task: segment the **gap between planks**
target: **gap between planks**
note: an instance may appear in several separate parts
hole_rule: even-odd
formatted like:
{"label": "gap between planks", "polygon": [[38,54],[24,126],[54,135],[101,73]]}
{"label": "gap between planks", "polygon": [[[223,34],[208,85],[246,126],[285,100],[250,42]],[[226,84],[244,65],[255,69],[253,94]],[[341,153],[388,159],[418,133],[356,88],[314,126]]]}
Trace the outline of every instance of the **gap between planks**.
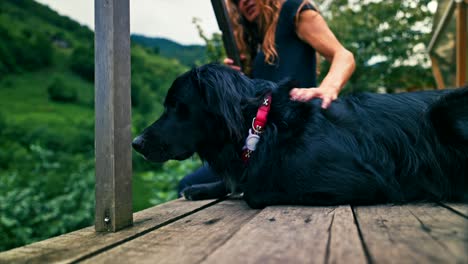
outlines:
{"label": "gap between planks", "polygon": [[468,204],[456,203],[439,203],[440,206],[444,207],[449,210],[467,219],[468,219]]}

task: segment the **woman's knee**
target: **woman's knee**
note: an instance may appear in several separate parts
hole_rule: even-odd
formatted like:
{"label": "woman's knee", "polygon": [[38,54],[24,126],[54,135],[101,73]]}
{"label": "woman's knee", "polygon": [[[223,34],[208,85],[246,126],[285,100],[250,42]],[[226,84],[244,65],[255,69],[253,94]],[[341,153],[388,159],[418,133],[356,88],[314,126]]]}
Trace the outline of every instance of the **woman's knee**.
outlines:
{"label": "woman's knee", "polygon": [[218,181],[221,179],[217,176],[216,176],[209,166],[205,165],[191,173],[187,175],[181,180],[179,182],[177,190],[180,198],[181,194],[181,193],[184,189],[193,185],[214,182]]}

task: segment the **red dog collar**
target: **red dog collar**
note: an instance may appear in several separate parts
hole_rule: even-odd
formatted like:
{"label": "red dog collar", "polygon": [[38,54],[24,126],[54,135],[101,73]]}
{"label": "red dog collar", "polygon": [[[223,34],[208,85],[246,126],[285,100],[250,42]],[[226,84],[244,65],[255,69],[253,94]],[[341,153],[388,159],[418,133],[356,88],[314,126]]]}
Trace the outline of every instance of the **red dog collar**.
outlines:
{"label": "red dog collar", "polygon": [[247,164],[252,152],[255,151],[258,142],[265,126],[267,122],[268,112],[269,114],[271,103],[271,94],[267,94],[263,100],[262,105],[258,109],[256,116],[252,121],[252,128],[249,129],[249,134],[246,139],[243,149],[242,157],[241,157],[245,164]]}

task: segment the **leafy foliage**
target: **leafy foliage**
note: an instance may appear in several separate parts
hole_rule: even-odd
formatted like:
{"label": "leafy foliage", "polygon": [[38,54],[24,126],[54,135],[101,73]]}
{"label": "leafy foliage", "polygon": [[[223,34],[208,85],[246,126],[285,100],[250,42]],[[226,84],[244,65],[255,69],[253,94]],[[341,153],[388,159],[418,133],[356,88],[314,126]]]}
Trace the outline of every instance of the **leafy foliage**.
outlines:
{"label": "leafy foliage", "polygon": [[16,73],[22,70],[33,70],[38,69],[41,67],[48,66],[52,63],[53,51],[52,47],[46,36],[39,33],[32,36],[23,31],[24,34],[17,36],[11,34],[0,22],[0,39],[3,39],[0,43],[0,73],[4,74],[11,73]]}
{"label": "leafy foliage", "polygon": [[[338,0],[331,4],[329,10],[325,10],[324,14],[330,27],[342,44],[354,54],[357,67],[347,87],[347,91],[375,91],[379,88],[383,88],[389,92],[427,88],[433,88],[435,84],[431,73],[429,59],[426,53],[426,46],[429,42],[432,19],[432,14],[429,10],[428,6],[431,0],[420,0],[398,1],[394,0],[382,1],[370,1]],[[326,62],[322,67],[322,73],[326,73],[329,66]]]}
{"label": "leafy foliage", "polygon": [[[0,251],[71,231],[87,226],[92,222],[94,207],[94,179],[92,162],[80,160],[57,160],[60,156],[49,150],[45,149],[38,145],[31,145],[27,152],[29,161],[33,165],[27,172],[23,169],[19,171],[12,170],[7,173],[0,173],[0,213],[0,233],[4,239],[0,245]],[[52,177],[62,177],[66,174],[69,177],[65,180],[51,182]],[[30,175],[30,181],[22,177],[26,175]],[[74,168],[74,172],[69,171]]]}
{"label": "leafy foliage", "polygon": [[196,169],[201,166],[201,161],[197,158],[193,158],[181,162],[172,160],[167,162],[163,164],[162,170],[160,172],[148,171],[142,174],[142,178],[148,183],[152,185],[155,191],[152,195],[151,201],[153,204],[157,204],[172,200],[177,198],[177,186],[182,177]]}
{"label": "leafy foliage", "polygon": [[226,57],[226,51],[225,53],[222,37],[223,36],[219,33],[214,33],[210,36],[207,36],[205,32],[203,30],[200,24],[200,20],[197,18],[193,18],[192,23],[195,25],[200,37],[205,41],[206,45],[205,44],[207,57],[205,61],[202,61],[202,63],[218,62],[222,62],[222,59]]}

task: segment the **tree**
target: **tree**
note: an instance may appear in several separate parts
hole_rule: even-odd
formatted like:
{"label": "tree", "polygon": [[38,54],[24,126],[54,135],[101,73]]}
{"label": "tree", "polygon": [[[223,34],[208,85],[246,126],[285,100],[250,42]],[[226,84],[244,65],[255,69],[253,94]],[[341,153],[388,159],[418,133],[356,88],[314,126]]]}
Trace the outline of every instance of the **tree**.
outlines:
{"label": "tree", "polygon": [[223,36],[219,33],[213,33],[210,37],[206,35],[202,28],[200,24],[201,20],[198,18],[193,18],[191,22],[195,25],[200,37],[205,41],[206,45],[206,50],[207,60],[205,61],[200,62],[202,63],[215,62],[221,62],[223,58],[227,57],[226,56],[226,53],[224,49],[222,37]]}
{"label": "tree", "polygon": [[[353,0],[335,0],[328,8],[324,7],[323,14],[332,30],[343,45],[354,54],[357,67],[345,90],[352,91],[376,91],[383,88],[388,92],[426,88],[433,88],[435,84],[431,73],[429,59],[426,51],[426,47],[430,39],[430,32],[433,15],[428,8],[432,0],[409,0],[405,1],[393,0],[380,1],[376,0],[357,1]],[[322,68],[322,73],[327,72],[329,65],[325,64]]]}

